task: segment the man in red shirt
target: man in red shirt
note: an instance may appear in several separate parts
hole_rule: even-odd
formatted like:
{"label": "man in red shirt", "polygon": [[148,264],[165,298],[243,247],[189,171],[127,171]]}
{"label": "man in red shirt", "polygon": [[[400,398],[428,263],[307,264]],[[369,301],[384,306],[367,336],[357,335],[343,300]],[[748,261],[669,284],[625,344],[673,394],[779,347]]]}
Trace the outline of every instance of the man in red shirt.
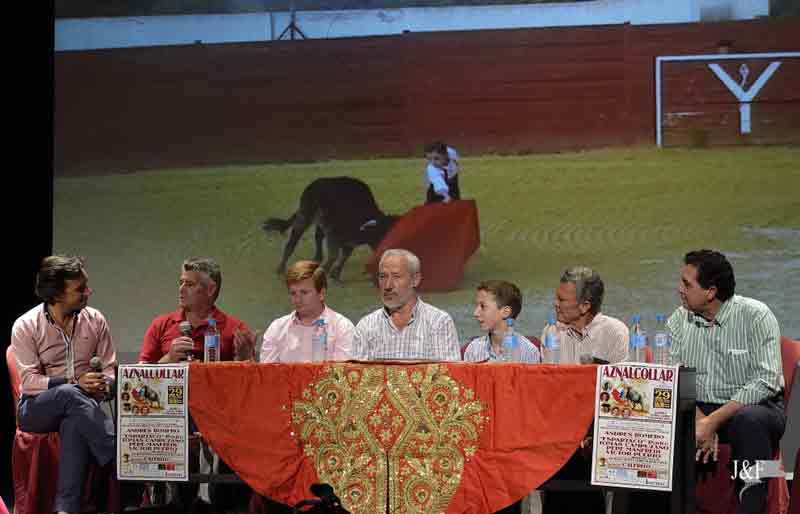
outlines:
{"label": "man in red shirt", "polygon": [[[178,307],[176,311],[159,316],[152,321],[145,334],[138,362],[147,363],[173,363],[185,360],[190,357],[202,359],[203,351],[203,341],[210,317],[215,320],[220,334],[219,360],[255,360],[255,336],[241,320],[222,311],[215,306],[221,287],[221,275],[220,266],[211,258],[189,258],[183,262],[178,291]],[[179,324],[184,321],[190,321],[192,332],[191,337],[183,336]]]}
{"label": "man in red shirt", "polygon": [[[202,360],[204,339],[209,319],[214,319],[220,334],[219,360],[228,361],[255,360],[255,336],[241,320],[218,309],[215,304],[220,292],[222,281],[220,265],[211,258],[193,257],[183,261],[178,287],[178,310],[157,317],[152,321],[145,334],[139,358],[140,363],[173,363],[193,358]],[[221,473],[229,468],[214,455],[208,455],[203,451],[200,456],[200,472],[209,472],[218,466]],[[229,497],[221,503],[231,502],[230,498],[235,497],[237,486],[219,485],[215,488],[215,496]],[[180,324],[187,320],[191,325],[191,338],[182,334]],[[198,501],[207,502],[210,498],[210,491],[201,487]],[[189,487],[190,492],[178,493],[185,497],[194,496],[196,487]],[[195,424],[190,419],[190,427]]]}

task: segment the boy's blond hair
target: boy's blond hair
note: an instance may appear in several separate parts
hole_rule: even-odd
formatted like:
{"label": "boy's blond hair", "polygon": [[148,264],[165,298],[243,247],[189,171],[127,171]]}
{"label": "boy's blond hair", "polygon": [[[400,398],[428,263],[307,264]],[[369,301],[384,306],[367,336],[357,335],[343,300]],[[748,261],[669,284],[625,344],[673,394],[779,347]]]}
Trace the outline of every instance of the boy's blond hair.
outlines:
{"label": "boy's blond hair", "polygon": [[318,262],[310,260],[302,260],[296,262],[290,267],[287,270],[285,278],[287,286],[297,283],[312,277],[314,286],[317,292],[321,292],[322,289],[327,289],[327,277],[325,271]]}

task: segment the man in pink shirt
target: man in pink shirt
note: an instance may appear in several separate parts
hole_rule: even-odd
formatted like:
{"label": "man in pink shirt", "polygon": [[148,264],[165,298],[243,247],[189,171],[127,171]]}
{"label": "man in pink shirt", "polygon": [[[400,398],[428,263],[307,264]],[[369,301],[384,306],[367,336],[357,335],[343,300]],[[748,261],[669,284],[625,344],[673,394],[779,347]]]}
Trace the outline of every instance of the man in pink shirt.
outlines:
{"label": "man in pink shirt", "polygon": [[312,362],[312,352],[311,340],[317,320],[324,320],[327,333],[327,352],[324,360],[349,360],[352,355],[352,341],[354,326],[350,320],[328,307],[325,303],[327,288],[327,280],[325,271],[317,262],[305,260],[297,262],[288,269],[286,275],[286,282],[291,302],[295,310],[288,314],[273,321],[264,333],[260,358],[260,362]]}
{"label": "man in pink shirt", "polygon": [[[18,409],[19,426],[23,431],[37,433],[60,432],[60,450],[57,492],[51,512],[79,514],[82,492],[90,458],[94,458],[101,466],[113,465],[115,453],[115,436],[113,420],[106,415],[98,403],[112,388],[117,364],[116,353],[106,320],[99,311],[86,305],[93,290],[88,287],[88,276],[81,258],[56,255],[44,259],[37,274],[35,290],[43,302],[18,318],[12,328],[11,342],[21,383],[21,394]],[[100,359],[100,372],[90,368],[90,361],[94,356]]]}

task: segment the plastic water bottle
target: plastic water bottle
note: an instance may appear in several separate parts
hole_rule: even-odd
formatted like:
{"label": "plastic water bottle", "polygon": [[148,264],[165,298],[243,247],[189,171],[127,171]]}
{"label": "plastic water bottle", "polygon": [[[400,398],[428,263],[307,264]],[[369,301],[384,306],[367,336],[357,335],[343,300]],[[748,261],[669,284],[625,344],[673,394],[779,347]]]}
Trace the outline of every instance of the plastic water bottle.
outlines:
{"label": "plastic water bottle", "polygon": [[519,340],[516,335],[513,327],[514,323],[513,318],[506,318],[507,327],[503,337],[503,360],[507,362],[518,362],[521,360],[520,355],[520,347]]}
{"label": "plastic water bottle", "polygon": [[212,318],[208,320],[208,326],[204,338],[204,362],[215,362],[219,360],[220,335],[216,324],[216,320]]}
{"label": "plastic water bottle", "polygon": [[560,364],[560,337],[557,328],[555,315],[551,313],[548,317],[547,325],[545,326],[543,342],[544,348],[544,362],[550,364]]}
{"label": "plastic water bottle", "polygon": [[637,314],[632,316],[632,322],[630,330],[630,361],[633,362],[646,363],[646,357],[647,337],[641,323],[641,316]]}
{"label": "plastic water bottle", "polygon": [[315,321],[312,336],[312,362],[321,362],[327,360],[327,329],[324,319],[320,318]]}
{"label": "plastic water bottle", "polygon": [[671,342],[669,334],[666,325],[666,316],[662,314],[657,314],[656,317],[657,325],[653,334],[652,342],[653,358],[653,362],[656,364],[669,364],[669,358]]}

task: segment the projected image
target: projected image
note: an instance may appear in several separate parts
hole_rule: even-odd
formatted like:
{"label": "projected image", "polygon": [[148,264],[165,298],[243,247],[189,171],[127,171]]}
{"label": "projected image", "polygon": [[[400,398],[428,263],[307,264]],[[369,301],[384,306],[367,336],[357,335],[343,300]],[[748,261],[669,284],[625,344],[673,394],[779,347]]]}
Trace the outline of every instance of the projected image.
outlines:
{"label": "projected image", "polygon": [[[474,34],[419,34],[413,41],[399,37],[320,41],[135,48],[90,52],[62,52],[55,55],[55,251],[86,256],[94,292],[90,302],[106,313],[122,357],[136,360],[151,320],[178,308],[181,262],[191,256],[211,257],[219,263],[223,280],[216,305],[260,335],[271,321],[293,310],[282,272],[298,259],[314,259],[325,263],[329,276],[326,303],[355,323],[383,302],[375,283],[375,254],[387,237],[422,254],[421,297],[453,316],[461,343],[482,333],[473,315],[477,284],[496,278],[518,284],[524,299],[516,330],[531,337],[542,334],[563,269],[582,264],[597,270],[606,285],[601,311],[629,323],[635,314],[653,328],[657,314],[670,314],[679,304],[677,290],[683,255],[690,250],[714,247],[729,256],[736,273],[736,292],[768,303],[786,335],[800,335],[791,304],[800,294],[800,213],[797,208],[800,151],[794,146],[714,147],[715,137],[738,138],[739,103],[721,83],[713,87],[732,120],[721,137],[674,115],[663,129],[667,148],[653,148],[654,88],[627,98],[618,50],[596,45],[591,56],[582,51],[605,27],[548,33],[548,61],[536,61],[545,42],[540,35],[494,34],[491,43]],[[434,160],[425,146],[438,141],[456,151],[458,200],[425,206],[436,187],[427,170]],[[781,97],[788,86],[780,80],[800,64],[787,58],[758,95],[764,101]],[[671,62],[664,106],[676,101],[675,83],[684,74],[707,72],[709,85],[718,79],[706,69],[679,69]],[[750,126],[754,135],[767,123],[754,102]],[[793,143],[800,130],[787,121],[778,142]],[[749,62],[750,76],[760,77],[770,60]],[[585,76],[565,74],[583,59]],[[738,63],[722,63],[726,73],[735,77]],[[442,176],[452,196],[452,174]],[[616,106],[630,100],[627,114]]]}

